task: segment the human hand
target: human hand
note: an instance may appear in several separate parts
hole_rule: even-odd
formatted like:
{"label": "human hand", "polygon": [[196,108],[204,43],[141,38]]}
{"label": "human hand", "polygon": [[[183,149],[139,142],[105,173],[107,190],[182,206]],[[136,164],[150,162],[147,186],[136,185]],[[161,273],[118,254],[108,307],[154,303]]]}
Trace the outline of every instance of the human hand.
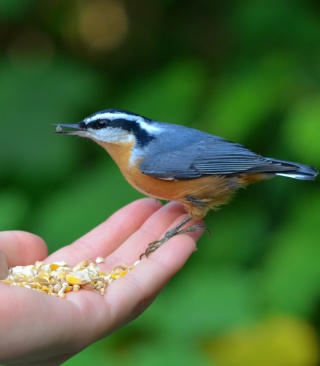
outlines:
{"label": "human hand", "polygon": [[[69,292],[66,299],[57,298],[24,288],[9,286],[0,282],[1,299],[0,304],[0,363],[8,365],[59,365],[96,341],[109,335],[137,317],[149,306],[174,274],[180,270],[196,247],[195,242],[203,231],[198,229],[196,233],[177,235],[147,258],[143,258],[135,268],[124,276],[108,285],[105,296],[96,291],[82,290],[78,292]],[[125,263],[129,265],[133,264],[151,241],[162,236],[167,230],[181,221],[184,211],[181,205],[173,202],[163,206],[156,199],[145,198],[134,202],[118,211],[103,223],[70,245],[63,248],[47,257],[47,246],[41,238],[30,233],[18,231],[9,231],[0,233],[0,250],[7,258],[9,266],[33,264],[37,259],[49,263],[64,260],[72,267],[84,259],[94,259],[99,256],[105,257],[105,262],[98,265],[106,273],[115,266]]]}
{"label": "human hand", "polygon": [[6,258],[7,257],[3,254],[5,253],[0,252],[0,280],[5,279],[7,277],[8,273],[8,266]]}

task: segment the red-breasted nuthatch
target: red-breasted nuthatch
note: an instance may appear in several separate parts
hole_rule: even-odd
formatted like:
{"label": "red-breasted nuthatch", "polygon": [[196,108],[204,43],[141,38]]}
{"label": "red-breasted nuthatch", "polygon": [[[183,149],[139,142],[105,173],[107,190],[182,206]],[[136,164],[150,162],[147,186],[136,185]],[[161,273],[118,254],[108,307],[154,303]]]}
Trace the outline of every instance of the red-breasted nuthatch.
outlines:
{"label": "red-breasted nuthatch", "polygon": [[[56,132],[90,138],[99,144],[109,153],[120,169],[127,181],[136,189],[146,195],[155,198],[180,202],[184,207],[189,216],[178,225],[166,233],[163,239],[155,241],[149,244],[145,253],[146,257],[174,235],[193,230],[202,225],[194,225],[181,230],[183,226],[193,218],[198,219],[204,218],[209,210],[227,202],[234,192],[238,189],[252,183],[271,178],[277,175],[304,180],[314,180],[318,173],[315,168],[301,164],[263,157],[240,145],[198,130],[182,126],[155,121],[127,111],[115,109],[108,109],[93,114],[77,124],[63,124],[57,125]],[[72,131],[63,131],[62,127],[69,127]]]}

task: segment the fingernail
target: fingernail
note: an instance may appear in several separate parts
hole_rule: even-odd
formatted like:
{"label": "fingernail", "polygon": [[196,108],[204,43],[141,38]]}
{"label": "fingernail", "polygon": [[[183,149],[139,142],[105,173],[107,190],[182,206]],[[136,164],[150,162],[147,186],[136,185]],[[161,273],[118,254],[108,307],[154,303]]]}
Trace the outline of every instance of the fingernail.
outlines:
{"label": "fingernail", "polygon": [[0,280],[5,279],[8,275],[8,267],[6,257],[4,254],[5,253],[0,252]]}

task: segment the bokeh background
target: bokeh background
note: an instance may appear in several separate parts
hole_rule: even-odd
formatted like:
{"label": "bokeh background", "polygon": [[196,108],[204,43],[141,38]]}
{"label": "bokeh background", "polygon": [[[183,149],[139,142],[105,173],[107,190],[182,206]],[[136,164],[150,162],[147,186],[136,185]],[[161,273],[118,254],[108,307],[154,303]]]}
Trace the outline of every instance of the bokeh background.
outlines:
{"label": "bokeh background", "polygon": [[[43,236],[52,251],[71,242],[97,225],[122,206],[142,196],[126,183],[114,163],[100,147],[88,140],[54,135],[52,123],[74,123],[95,111],[107,108],[122,108],[156,119],[195,127],[243,144],[263,155],[300,162],[320,167],[320,2],[315,0],[237,0],[163,1],[77,0],[1,0],[0,5],[0,230],[23,229]],[[279,177],[241,191],[230,205],[205,218],[212,237],[203,236],[198,245],[199,249],[153,304],[141,317],[112,336],[93,345],[69,361],[65,365],[92,364],[97,365],[129,363],[133,365],[300,366],[319,366],[320,288],[320,191],[319,181],[303,182]]]}

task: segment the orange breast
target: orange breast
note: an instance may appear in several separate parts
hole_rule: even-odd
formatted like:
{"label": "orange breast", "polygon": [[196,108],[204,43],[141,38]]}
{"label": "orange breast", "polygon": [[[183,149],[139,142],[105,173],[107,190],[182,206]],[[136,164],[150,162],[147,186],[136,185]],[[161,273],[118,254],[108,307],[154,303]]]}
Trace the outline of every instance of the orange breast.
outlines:
{"label": "orange breast", "polygon": [[133,142],[119,145],[97,142],[105,148],[117,164],[126,179],[132,186],[145,195],[161,199],[177,201],[181,203],[192,217],[197,218],[203,218],[210,209],[216,208],[220,205],[228,202],[233,193],[238,189],[256,181],[268,178],[257,174],[234,176],[226,176],[214,175],[193,179],[171,180],[164,180],[151,177],[141,173],[136,167],[130,167],[129,164]]}

